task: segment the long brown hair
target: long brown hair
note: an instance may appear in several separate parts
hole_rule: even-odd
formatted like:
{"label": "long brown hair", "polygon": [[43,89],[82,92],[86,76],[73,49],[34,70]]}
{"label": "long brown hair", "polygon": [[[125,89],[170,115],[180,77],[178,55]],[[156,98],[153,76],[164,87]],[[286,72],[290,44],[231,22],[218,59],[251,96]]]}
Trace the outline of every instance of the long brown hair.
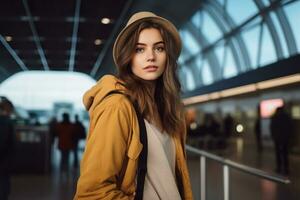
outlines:
{"label": "long brown hair", "polygon": [[[140,111],[146,119],[154,120],[155,123],[161,125],[164,130],[169,134],[179,133],[179,131],[182,127],[182,105],[180,101],[180,90],[181,86],[176,73],[177,69],[177,58],[174,51],[174,42],[172,36],[158,24],[149,20],[137,24],[133,32],[125,39],[126,43],[120,44],[122,47],[120,51],[119,57],[116,58],[119,68],[118,69],[118,78],[124,82],[129,94],[130,98],[138,103]],[[131,62],[139,37],[141,31],[148,28],[154,28],[160,31],[162,37],[165,44],[165,48],[167,56],[165,72],[156,80],[155,92],[154,97],[151,93],[151,82],[142,79],[134,75],[131,69]],[[157,119],[153,109],[156,105],[160,119]]]}

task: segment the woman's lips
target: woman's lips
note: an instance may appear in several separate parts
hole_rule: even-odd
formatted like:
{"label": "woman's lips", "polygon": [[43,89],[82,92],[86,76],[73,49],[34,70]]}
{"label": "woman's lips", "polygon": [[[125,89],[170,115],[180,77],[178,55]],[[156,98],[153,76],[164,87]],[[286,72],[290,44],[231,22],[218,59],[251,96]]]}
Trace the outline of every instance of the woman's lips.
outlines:
{"label": "woman's lips", "polygon": [[153,72],[157,71],[158,67],[158,66],[151,65],[144,68],[144,70],[148,72]]}

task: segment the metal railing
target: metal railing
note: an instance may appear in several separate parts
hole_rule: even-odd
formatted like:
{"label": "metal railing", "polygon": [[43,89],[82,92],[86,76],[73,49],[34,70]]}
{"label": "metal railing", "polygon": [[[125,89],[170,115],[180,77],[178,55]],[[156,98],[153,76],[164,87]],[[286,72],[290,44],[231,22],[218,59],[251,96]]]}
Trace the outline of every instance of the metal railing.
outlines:
{"label": "metal railing", "polygon": [[223,158],[207,152],[198,149],[190,146],[186,144],[186,151],[194,153],[201,157],[200,158],[200,184],[201,200],[206,200],[206,158],[210,159],[219,163],[223,165],[223,186],[224,200],[229,200],[230,195],[229,192],[229,183],[230,179],[229,174],[229,169],[230,167],[240,171],[244,173],[252,175],[269,180],[273,182],[281,183],[285,184],[289,184],[291,181],[287,178],[281,176],[275,175],[271,175],[268,173],[264,171],[234,162],[228,159]]}

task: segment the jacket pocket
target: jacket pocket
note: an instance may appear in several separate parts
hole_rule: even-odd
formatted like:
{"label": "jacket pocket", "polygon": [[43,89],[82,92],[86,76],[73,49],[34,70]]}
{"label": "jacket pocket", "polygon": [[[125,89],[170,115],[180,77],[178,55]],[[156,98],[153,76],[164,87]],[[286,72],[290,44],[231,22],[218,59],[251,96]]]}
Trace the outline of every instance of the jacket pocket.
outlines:
{"label": "jacket pocket", "polygon": [[131,143],[130,143],[128,148],[127,155],[130,159],[136,160],[141,152],[141,151],[143,147],[143,146],[138,139],[132,139]]}

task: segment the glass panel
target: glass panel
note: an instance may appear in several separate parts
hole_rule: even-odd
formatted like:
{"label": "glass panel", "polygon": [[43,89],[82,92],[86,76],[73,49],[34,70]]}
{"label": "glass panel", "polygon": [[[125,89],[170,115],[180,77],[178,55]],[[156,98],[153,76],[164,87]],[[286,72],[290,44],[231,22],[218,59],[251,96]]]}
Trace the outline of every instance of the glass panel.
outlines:
{"label": "glass panel", "polygon": [[270,15],[273,22],[275,26],[276,30],[276,31],[278,34],[280,39],[280,43],[282,47],[283,51],[284,57],[288,57],[288,52],[287,45],[286,41],[284,37],[284,34],[281,27],[277,17],[275,13],[276,12],[271,12],[271,14]]}
{"label": "glass panel", "polygon": [[264,66],[271,63],[275,62],[277,59],[276,55],[273,41],[272,41],[270,33],[266,25],[264,23],[264,28],[263,32],[262,43],[261,60],[259,64],[260,66]]}
{"label": "glass panel", "polygon": [[183,42],[183,45],[193,54],[199,53],[200,49],[199,45],[197,41],[192,35],[189,31],[185,30],[181,30],[180,32],[181,38]]}
{"label": "glass panel", "polygon": [[192,56],[192,54],[188,46],[185,45],[185,43],[183,43],[183,47],[179,58],[178,61],[178,62],[182,64],[188,59]]}
{"label": "glass panel", "polygon": [[300,1],[299,1],[292,3],[284,7],[284,10],[287,16],[289,21],[296,40],[297,48],[299,54],[300,52],[300,28],[299,24],[300,12],[299,13],[300,7]]}
{"label": "glass panel", "polygon": [[265,7],[269,6],[270,5],[270,1],[268,0],[262,0],[263,4],[264,2]]}
{"label": "glass panel", "polygon": [[207,38],[209,42],[213,42],[221,37],[223,34],[219,27],[210,15],[205,12],[203,16],[204,16],[203,32],[206,37]]}
{"label": "glass panel", "polygon": [[202,27],[203,19],[203,11],[201,10],[197,12],[191,17],[191,21],[194,26],[198,28],[201,28]]}
{"label": "glass panel", "polygon": [[227,47],[226,50],[226,54],[224,67],[223,72],[223,77],[224,79],[232,77],[237,75],[238,73],[238,71],[236,67],[235,61],[234,61],[231,49]]}
{"label": "glass panel", "polygon": [[[224,67],[221,69],[223,72],[223,77],[221,78],[227,78],[235,76],[239,74],[237,69],[235,61],[234,61],[231,49],[227,47],[225,48],[224,49],[224,45],[220,45],[214,49],[214,51],[216,54],[220,62],[221,67]],[[223,51],[225,51],[226,48],[226,52]],[[225,55],[223,54],[225,53]]]}
{"label": "glass panel", "polygon": [[245,41],[246,47],[247,48],[248,48],[249,55],[251,63],[251,68],[255,69],[256,67],[257,69],[257,62],[258,44],[259,40],[260,26],[257,26],[253,28],[246,31],[241,34],[244,41]]}
{"label": "glass panel", "polygon": [[216,57],[217,56],[221,67],[224,66],[223,59],[224,61],[224,45],[222,44],[223,45],[218,45],[214,50],[214,52],[216,53]]}
{"label": "glass panel", "polygon": [[183,68],[185,69],[186,81],[186,88],[189,92],[190,91],[195,89],[195,83],[193,75],[191,70],[187,67]]}
{"label": "glass panel", "polygon": [[224,5],[224,0],[218,0],[218,2],[222,5]]}
{"label": "glass panel", "polygon": [[191,70],[192,74],[194,78],[194,81],[195,87],[198,87],[202,85],[202,81],[201,70],[203,61],[201,57],[202,56],[197,56],[196,58],[191,61],[193,62],[190,62],[189,66]]}
{"label": "glass panel", "polygon": [[178,59],[178,62],[181,66],[182,65],[184,61],[187,56],[186,57],[186,53],[184,49],[185,48],[182,48],[181,53]]}
{"label": "glass panel", "polygon": [[178,75],[179,79],[180,82],[182,87],[181,89],[184,93],[185,92],[187,91],[186,86],[187,85],[186,80],[186,76],[184,68],[185,68],[184,66],[182,67],[180,67],[178,71]]}
{"label": "glass panel", "polygon": [[228,3],[227,7],[227,11],[229,14],[237,24],[240,24],[256,13],[258,12],[257,8],[253,1],[248,1],[250,0],[245,1],[241,1],[229,0]]}
{"label": "glass panel", "polygon": [[[210,15],[209,15],[205,12],[199,13],[201,12],[197,12],[192,18],[192,22],[197,28],[201,29],[202,32],[206,38],[210,43],[213,42],[218,39],[222,36],[222,33],[218,26],[217,26],[215,22],[211,17]],[[202,25],[201,23],[201,19],[202,21],[203,23]],[[202,19],[201,18],[201,17],[204,18]],[[202,16],[200,15],[202,14]]]}
{"label": "glass panel", "polygon": [[207,62],[208,61],[204,61],[203,67],[202,70],[202,77],[204,85],[208,85],[212,83],[213,83],[213,79],[210,67]]}
{"label": "glass panel", "polygon": [[201,70],[203,66],[203,61],[202,56],[197,56],[196,59],[196,63],[195,61],[197,69],[199,71],[201,71]]}

